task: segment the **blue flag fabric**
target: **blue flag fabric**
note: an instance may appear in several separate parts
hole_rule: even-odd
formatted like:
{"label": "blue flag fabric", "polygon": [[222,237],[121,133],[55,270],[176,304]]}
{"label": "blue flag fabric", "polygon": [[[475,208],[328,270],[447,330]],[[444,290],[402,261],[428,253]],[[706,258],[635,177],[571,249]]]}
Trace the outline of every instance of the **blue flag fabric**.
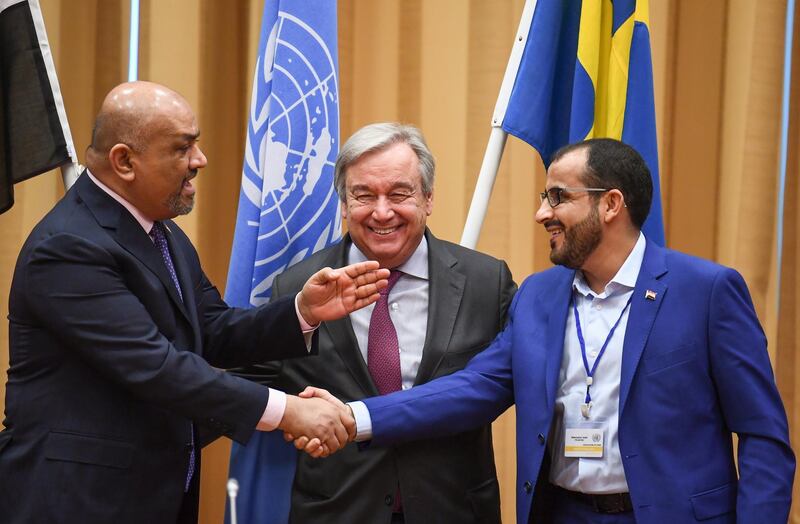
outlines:
{"label": "blue flag fabric", "polygon": [[[289,266],[338,241],[341,236],[341,221],[338,210],[338,197],[333,186],[333,169],[339,146],[337,27],[337,3],[329,0],[265,0],[257,60],[253,83],[239,206],[225,297],[228,304],[239,307],[254,307],[268,302],[273,279]],[[246,447],[233,443],[229,476],[238,480],[237,514],[238,522],[280,524],[288,521],[290,495],[297,453],[292,446],[284,442],[279,432],[263,433],[256,432]],[[231,518],[228,507],[226,522]]]}
{"label": "blue flag fabric", "polygon": [[664,236],[659,177],[647,0],[584,0],[554,1],[540,0],[536,6],[526,44],[502,124],[505,131],[527,142],[538,151],[547,166],[554,151],[564,145],[594,137],[609,137],[619,139],[635,148],[642,156],[650,169],[654,187],[652,207],[643,227],[644,235],[660,245],[664,245]]}

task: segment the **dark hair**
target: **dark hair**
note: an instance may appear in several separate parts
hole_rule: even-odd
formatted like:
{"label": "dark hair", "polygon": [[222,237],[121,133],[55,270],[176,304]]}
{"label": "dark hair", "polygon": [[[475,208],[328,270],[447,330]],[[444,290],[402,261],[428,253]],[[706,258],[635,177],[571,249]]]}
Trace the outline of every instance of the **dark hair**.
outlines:
{"label": "dark hair", "polygon": [[567,145],[556,151],[551,158],[551,164],[559,160],[568,153],[582,149],[587,149],[586,169],[581,175],[582,182],[588,187],[595,187],[607,189],[618,189],[622,194],[633,224],[640,229],[648,215],[652,201],[653,189],[650,171],[641,155],[633,148],[618,140],[607,138],[594,138],[585,141]]}

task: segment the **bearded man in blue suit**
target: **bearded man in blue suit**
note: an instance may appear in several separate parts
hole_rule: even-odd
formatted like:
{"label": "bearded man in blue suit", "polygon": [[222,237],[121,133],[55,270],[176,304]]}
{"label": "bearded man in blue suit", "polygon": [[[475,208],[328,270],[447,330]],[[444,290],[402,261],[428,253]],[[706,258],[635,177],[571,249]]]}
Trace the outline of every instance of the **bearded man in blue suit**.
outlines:
{"label": "bearded man in blue suit", "polygon": [[[636,151],[615,139],[595,139],[564,147],[554,155],[536,219],[550,234],[551,260],[559,266],[527,278],[514,298],[506,329],[462,371],[406,391],[350,404],[357,417],[358,439],[381,446],[424,437],[429,438],[467,430],[489,422],[515,403],[517,416],[517,522],[592,523],[786,523],[789,512],[795,461],[789,442],[786,414],[776,387],[763,334],[743,278],[733,269],[656,246],[639,231],[652,203],[652,184],[647,166]],[[300,438],[295,444],[313,449],[316,442]],[[738,434],[738,468],[731,435]],[[327,396],[319,390],[305,393]]]}

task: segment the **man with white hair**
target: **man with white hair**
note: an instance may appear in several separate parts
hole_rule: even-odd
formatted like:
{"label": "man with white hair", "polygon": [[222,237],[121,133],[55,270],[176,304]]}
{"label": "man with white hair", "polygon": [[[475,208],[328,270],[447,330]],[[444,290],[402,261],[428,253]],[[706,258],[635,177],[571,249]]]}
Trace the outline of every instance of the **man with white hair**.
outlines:
{"label": "man with white hair", "polygon": [[[320,353],[313,358],[282,361],[269,369],[246,369],[246,375],[294,393],[311,384],[325,388],[347,401],[409,388],[463,368],[466,363],[488,345],[505,323],[506,313],[516,287],[505,262],[436,238],[425,226],[433,207],[435,162],[420,131],[413,126],[381,122],[360,128],[342,147],[335,166],[335,182],[349,232],[341,242],[290,268],[274,281],[273,297],[295,294],[307,276],[325,266],[337,267],[365,260],[377,260],[382,268],[391,269],[390,284],[374,307],[361,310],[320,328]],[[290,522],[299,523],[313,522],[374,524],[495,523],[500,521],[499,494],[489,424],[447,438],[426,440],[396,447],[359,452],[354,445],[320,462],[300,454],[292,494]]]}

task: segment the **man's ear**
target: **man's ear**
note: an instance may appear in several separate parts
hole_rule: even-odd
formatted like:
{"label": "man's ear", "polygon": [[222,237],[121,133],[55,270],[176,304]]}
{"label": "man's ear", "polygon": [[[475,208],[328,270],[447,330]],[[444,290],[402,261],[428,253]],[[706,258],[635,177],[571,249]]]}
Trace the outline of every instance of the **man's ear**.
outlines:
{"label": "man's ear", "polygon": [[135,176],[132,159],[133,152],[129,146],[120,143],[113,146],[108,153],[108,158],[111,169],[117,176],[127,182],[132,182]]}
{"label": "man's ear", "polygon": [[616,218],[626,207],[623,194],[617,189],[612,189],[603,194],[603,202],[601,205],[601,211],[602,217],[605,222],[610,222]]}
{"label": "man's ear", "polygon": [[433,209],[433,203],[434,193],[432,190],[430,194],[424,198],[426,199],[424,206],[425,211],[427,216],[431,216]]}

